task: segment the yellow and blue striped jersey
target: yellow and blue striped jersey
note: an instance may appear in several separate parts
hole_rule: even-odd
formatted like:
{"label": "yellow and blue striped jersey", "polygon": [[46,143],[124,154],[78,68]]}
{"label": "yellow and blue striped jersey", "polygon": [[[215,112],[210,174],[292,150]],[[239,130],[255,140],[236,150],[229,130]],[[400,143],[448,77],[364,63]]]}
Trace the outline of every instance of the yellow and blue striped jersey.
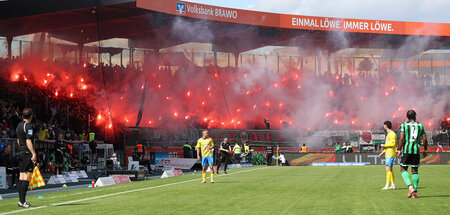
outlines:
{"label": "yellow and blue striped jersey", "polygon": [[395,158],[396,156],[396,150],[397,136],[395,132],[391,130],[387,135],[386,138],[384,146],[384,148],[383,152],[385,152],[385,156]]}
{"label": "yellow and blue striped jersey", "polygon": [[[203,139],[205,138],[200,138],[197,143],[197,148],[200,147],[202,155],[202,157],[207,157],[212,155],[212,151],[211,148],[214,147],[214,144],[212,139],[208,137],[209,138]],[[210,148],[207,147],[210,146]]]}

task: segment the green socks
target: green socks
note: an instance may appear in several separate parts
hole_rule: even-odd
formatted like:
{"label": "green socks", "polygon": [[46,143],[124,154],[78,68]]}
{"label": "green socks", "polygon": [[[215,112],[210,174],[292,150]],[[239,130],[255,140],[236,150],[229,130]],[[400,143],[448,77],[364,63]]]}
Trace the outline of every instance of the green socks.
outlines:
{"label": "green socks", "polygon": [[[411,183],[409,175],[407,171],[402,171],[401,174],[403,179],[405,183],[408,187],[411,186]],[[417,183],[418,181],[418,174],[416,174],[417,176]],[[413,176],[413,181],[414,179],[414,174]]]}
{"label": "green socks", "polygon": [[[414,188],[417,192],[419,181],[419,174],[417,173],[412,173],[412,177],[413,185]],[[408,187],[411,186],[411,181],[409,177],[409,175],[407,171],[402,171],[401,174],[405,183]]]}
{"label": "green socks", "polygon": [[417,173],[413,173],[412,175],[412,179],[414,187],[414,188],[417,192],[419,180],[419,174]]}

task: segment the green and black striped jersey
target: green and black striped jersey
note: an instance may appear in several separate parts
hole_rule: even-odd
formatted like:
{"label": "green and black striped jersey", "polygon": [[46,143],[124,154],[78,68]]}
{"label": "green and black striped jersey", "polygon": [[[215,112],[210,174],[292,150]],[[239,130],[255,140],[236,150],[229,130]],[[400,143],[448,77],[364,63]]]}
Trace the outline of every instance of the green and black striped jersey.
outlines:
{"label": "green and black striped jersey", "polygon": [[426,134],[423,124],[419,122],[411,121],[410,122],[406,122],[402,124],[401,123],[401,128],[400,133],[403,133],[405,136],[405,140],[402,153],[406,154],[419,154],[420,152],[420,143],[422,135]]}

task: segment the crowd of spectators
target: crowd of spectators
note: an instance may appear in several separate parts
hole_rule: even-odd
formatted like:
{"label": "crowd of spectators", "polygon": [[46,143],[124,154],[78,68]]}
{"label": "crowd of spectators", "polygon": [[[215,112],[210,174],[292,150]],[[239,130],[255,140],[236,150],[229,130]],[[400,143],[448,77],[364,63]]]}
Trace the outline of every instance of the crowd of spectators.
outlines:
{"label": "crowd of spectators", "polygon": [[[58,144],[66,146],[62,151],[64,159],[64,163],[63,170],[69,170],[78,167],[80,163],[79,154],[73,150],[73,143],[81,143],[79,141],[89,141],[88,120],[90,116],[95,116],[95,110],[92,106],[88,104],[86,95],[80,94],[73,94],[61,88],[55,96],[55,87],[51,84],[44,86],[36,84],[33,82],[21,79],[16,81],[11,80],[9,71],[14,63],[20,63],[21,59],[6,59],[0,58],[0,143],[2,149],[9,147],[10,152],[1,158],[4,165],[8,164],[13,170],[18,163],[16,151],[16,127],[21,121],[21,110],[26,107],[31,107],[35,114],[33,120],[35,147],[38,158],[38,163],[42,166],[41,171],[45,173],[48,172],[57,173],[55,166],[55,156]],[[69,63],[53,62],[67,69],[71,67]],[[89,157],[83,157],[82,160],[89,160]],[[3,162],[7,157],[9,162]]]}

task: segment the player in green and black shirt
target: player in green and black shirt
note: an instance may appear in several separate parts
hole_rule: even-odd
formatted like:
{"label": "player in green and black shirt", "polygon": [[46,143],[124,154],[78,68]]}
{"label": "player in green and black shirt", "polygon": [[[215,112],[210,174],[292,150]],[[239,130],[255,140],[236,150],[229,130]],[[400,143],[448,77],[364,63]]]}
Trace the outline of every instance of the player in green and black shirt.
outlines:
{"label": "player in green and black shirt", "polygon": [[[427,145],[428,147],[426,133],[423,124],[419,122],[416,122],[416,112],[413,110],[408,110],[407,115],[408,121],[402,124],[401,125],[400,137],[398,149],[399,149],[399,156],[401,156],[401,173],[404,180],[409,189],[408,197],[418,198],[417,192],[418,186],[419,181],[418,168],[420,164],[420,140],[421,138],[424,146],[423,157],[426,157]],[[412,185],[407,169],[411,164],[412,177],[413,185]]]}

